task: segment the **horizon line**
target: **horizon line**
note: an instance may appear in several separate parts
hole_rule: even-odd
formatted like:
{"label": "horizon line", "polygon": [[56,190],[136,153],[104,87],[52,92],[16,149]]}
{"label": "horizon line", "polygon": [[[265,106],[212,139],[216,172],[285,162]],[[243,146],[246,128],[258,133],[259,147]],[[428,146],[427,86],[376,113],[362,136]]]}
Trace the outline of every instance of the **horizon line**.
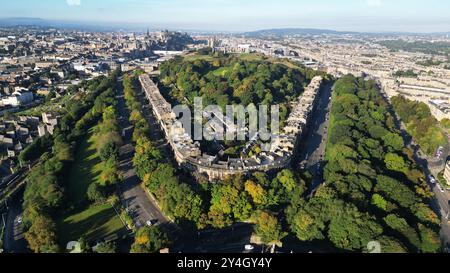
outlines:
{"label": "horizon line", "polygon": [[[163,22],[135,22],[113,21],[104,21],[72,19],[56,19],[37,17],[16,16],[18,17],[0,17],[0,25],[4,27],[1,23],[1,21],[14,20],[22,19],[23,20],[38,20],[49,23],[55,23],[59,22],[63,23],[80,24],[86,24],[86,27],[96,27],[95,24],[102,24],[97,27],[102,28],[106,27],[113,28],[119,28],[119,25],[123,25],[124,28],[160,29],[174,30],[177,29],[180,31],[203,32],[228,33],[240,34],[263,31],[276,30],[311,30],[330,31],[340,33],[369,34],[407,34],[411,35],[418,34],[450,34],[450,30],[446,31],[432,31],[420,32],[393,30],[363,31],[336,29],[325,27],[312,27],[290,26],[285,27],[281,26],[254,28],[246,30],[218,30],[220,29],[213,30],[193,28],[184,28],[180,26],[176,27],[172,26],[169,27],[168,24],[175,24],[177,23]],[[67,26],[61,26],[47,25],[46,27],[71,28]],[[13,24],[8,27],[21,26],[21,24]],[[32,23],[24,25],[40,26]],[[150,25],[160,25],[157,27],[153,27]]]}

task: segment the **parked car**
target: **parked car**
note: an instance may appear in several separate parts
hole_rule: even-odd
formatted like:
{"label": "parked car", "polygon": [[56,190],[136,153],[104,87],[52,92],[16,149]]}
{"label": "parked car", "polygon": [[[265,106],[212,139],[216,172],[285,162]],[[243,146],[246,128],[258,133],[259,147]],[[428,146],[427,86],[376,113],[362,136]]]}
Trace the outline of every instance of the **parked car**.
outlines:
{"label": "parked car", "polygon": [[156,225],[158,222],[158,220],[150,220],[146,222],[146,225],[149,227]]}
{"label": "parked car", "polygon": [[430,175],[429,178],[430,182],[433,184],[437,183],[436,182],[436,180],[434,176]]}
{"label": "parked car", "polygon": [[255,249],[253,245],[245,245],[245,250],[250,251]]}

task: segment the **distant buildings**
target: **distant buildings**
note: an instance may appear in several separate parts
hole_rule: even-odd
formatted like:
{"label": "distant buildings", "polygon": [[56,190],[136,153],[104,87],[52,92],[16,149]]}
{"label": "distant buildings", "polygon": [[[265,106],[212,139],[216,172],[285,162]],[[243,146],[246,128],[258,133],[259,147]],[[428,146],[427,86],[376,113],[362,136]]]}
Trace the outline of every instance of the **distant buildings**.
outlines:
{"label": "distant buildings", "polygon": [[25,89],[20,91],[16,91],[9,96],[1,98],[1,104],[0,106],[6,106],[17,107],[31,102],[35,99],[33,93],[29,92],[29,91]]}
{"label": "distant buildings", "polygon": [[429,103],[430,109],[433,115],[440,121],[444,119],[450,119],[450,102],[447,100],[430,100]]}
{"label": "distant buildings", "polygon": [[75,82],[79,82],[110,73],[114,69],[121,68],[124,72],[141,68],[150,73],[155,61],[160,57],[155,51],[165,52],[163,55],[184,50],[193,41],[187,34],[165,31],[142,35],[118,33],[104,33],[68,32],[52,29],[40,29],[30,28],[26,30],[2,29],[0,31],[0,110],[22,106],[55,92],[57,97],[65,94],[67,87]]}
{"label": "distant buildings", "polygon": [[[392,51],[378,43],[378,41],[399,39],[399,36],[374,37],[376,36],[358,34],[352,35],[330,35],[302,36],[286,36],[280,39],[265,39],[232,37],[228,35],[216,36],[215,50],[230,53],[254,52],[273,57],[287,58],[300,63],[305,66],[318,70],[322,70],[337,77],[348,74],[352,74],[356,76],[367,76],[379,80],[384,90],[389,97],[402,95],[412,100],[424,102],[432,108],[433,115],[438,119],[448,118],[445,108],[438,107],[430,102],[436,100],[450,103],[450,66],[445,56],[439,56],[418,52]],[[416,77],[398,76],[396,71],[413,71]],[[441,64],[425,66],[428,60],[440,60]],[[405,40],[420,41],[420,37],[400,37]],[[430,37],[421,37],[429,41]]]}

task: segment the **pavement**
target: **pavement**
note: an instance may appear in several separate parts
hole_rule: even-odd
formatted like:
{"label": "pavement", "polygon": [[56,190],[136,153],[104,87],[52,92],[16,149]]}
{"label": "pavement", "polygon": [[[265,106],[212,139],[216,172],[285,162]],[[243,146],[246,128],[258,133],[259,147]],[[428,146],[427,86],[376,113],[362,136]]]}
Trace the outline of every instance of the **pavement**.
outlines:
{"label": "pavement", "polygon": [[120,164],[119,168],[124,176],[124,182],[120,184],[119,188],[121,201],[124,206],[133,220],[136,228],[144,227],[150,221],[155,222],[162,227],[171,226],[170,220],[162,213],[157,203],[144,189],[141,182],[134,169],[132,161],[135,153],[135,148],[132,142],[132,125],[129,121],[130,112],[126,105],[123,89],[119,88],[117,97],[118,103],[118,113],[120,118],[119,123],[120,128],[126,132],[123,137],[124,145],[119,149],[120,157]]}
{"label": "pavement", "polygon": [[300,145],[300,151],[299,161],[300,169],[308,170],[313,176],[313,180],[310,189],[310,194],[314,193],[323,182],[323,169],[325,161],[324,161],[328,136],[329,124],[329,119],[331,108],[331,104],[332,84],[330,83],[322,88],[314,111],[312,120],[310,122],[308,132],[306,137]]}

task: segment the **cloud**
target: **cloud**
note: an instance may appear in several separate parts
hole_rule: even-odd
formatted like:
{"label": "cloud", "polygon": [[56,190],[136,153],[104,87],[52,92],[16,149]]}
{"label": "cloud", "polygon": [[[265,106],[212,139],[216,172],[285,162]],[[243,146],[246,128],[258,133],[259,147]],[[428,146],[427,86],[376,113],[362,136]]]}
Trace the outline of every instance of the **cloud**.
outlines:
{"label": "cloud", "polygon": [[381,7],[383,5],[383,1],[381,0],[366,0],[367,5],[370,7]]}
{"label": "cloud", "polygon": [[70,6],[80,6],[81,4],[81,0],[66,0],[67,4]]}

